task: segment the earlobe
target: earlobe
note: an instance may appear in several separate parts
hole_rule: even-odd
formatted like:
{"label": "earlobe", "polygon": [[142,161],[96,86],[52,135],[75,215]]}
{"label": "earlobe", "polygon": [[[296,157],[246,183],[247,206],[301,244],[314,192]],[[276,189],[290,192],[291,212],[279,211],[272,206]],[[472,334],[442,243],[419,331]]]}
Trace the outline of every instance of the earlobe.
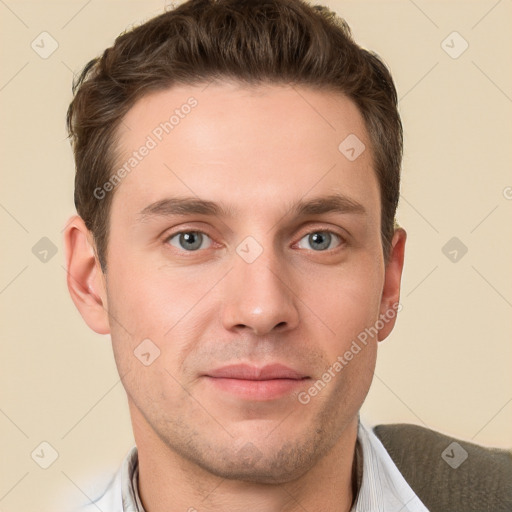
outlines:
{"label": "earlobe", "polygon": [[95,252],[93,237],[80,216],[73,216],[67,224],[64,236],[64,243],[66,252],[67,280],[68,289],[74,303],[87,324],[91,329],[100,334],[110,334],[110,328],[108,318],[108,308],[106,296],[105,280]]}
{"label": "earlobe", "polygon": [[386,266],[384,283],[381,300],[380,317],[382,327],[379,331],[378,337],[378,341],[384,340],[391,332],[395,324],[397,314],[401,307],[399,302],[400,298],[400,292],[401,280],[404,262],[405,245],[407,234],[403,228],[397,228],[392,239],[391,250],[388,262]]}

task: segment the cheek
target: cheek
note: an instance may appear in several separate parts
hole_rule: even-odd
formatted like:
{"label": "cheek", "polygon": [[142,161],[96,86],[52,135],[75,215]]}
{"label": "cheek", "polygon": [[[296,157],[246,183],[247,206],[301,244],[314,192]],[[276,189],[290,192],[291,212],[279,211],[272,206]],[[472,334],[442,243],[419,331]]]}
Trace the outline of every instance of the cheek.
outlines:
{"label": "cheek", "polygon": [[[191,267],[184,269],[153,265],[146,260],[126,258],[123,263],[111,268],[107,289],[114,353],[120,372],[127,372],[135,366],[136,371],[145,370],[133,355],[143,350],[138,348],[144,341],[151,352],[158,353],[158,357],[151,366],[152,370],[160,365],[168,369],[173,374],[179,371],[190,352],[195,346],[207,326],[214,322],[220,307],[206,294],[220,278],[213,269],[205,269],[201,272]],[[157,378],[155,371],[145,372],[153,378]],[[164,372],[163,379],[169,381],[169,375]]]}
{"label": "cheek", "polygon": [[[112,314],[115,332],[114,341],[119,337],[123,339],[122,345],[125,349],[129,337],[132,350],[146,338],[153,339],[162,352],[171,347],[178,360],[188,351],[187,345],[205,326],[213,323],[224,305],[230,298],[224,290],[229,278],[219,282],[226,270],[226,266],[221,264],[192,265],[179,267],[163,263],[161,259],[148,258],[119,243],[112,243],[111,262],[107,281],[109,310]],[[378,256],[369,252],[359,251],[338,265],[314,265],[309,262],[302,268],[290,269],[287,280],[296,297],[292,299],[302,319],[302,328],[319,344],[325,355],[334,358],[343,353],[364,329],[372,325],[378,317],[383,279],[383,273]]]}
{"label": "cheek", "polygon": [[[363,262],[362,260],[341,269],[335,273],[331,271],[325,277],[321,286],[309,284],[303,297],[310,297],[305,302],[313,310],[316,315],[328,329],[323,328],[323,332],[327,332],[330,341],[326,349],[331,355],[337,355],[362,333],[367,329],[374,325],[379,315],[383,277],[377,258],[373,263]],[[321,279],[316,278],[311,280],[320,283]]]}
{"label": "cheek", "polygon": [[171,269],[161,268],[142,258],[126,258],[121,264],[111,267],[111,275],[108,281],[109,292],[112,297],[109,301],[109,309],[116,315],[134,337],[149,337],[153,336],[159,339],[163,339],[185,318],[187,314],[200,299],[204,287],[194,279],[191,273],[184,273],[177,269]]}

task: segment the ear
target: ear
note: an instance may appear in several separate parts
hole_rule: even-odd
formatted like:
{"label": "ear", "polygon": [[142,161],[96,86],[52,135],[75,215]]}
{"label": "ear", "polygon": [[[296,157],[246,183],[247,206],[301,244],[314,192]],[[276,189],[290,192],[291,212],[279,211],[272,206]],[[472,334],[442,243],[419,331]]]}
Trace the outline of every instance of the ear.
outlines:
{"label": "ear", "polygon": [[91,329],[100,334],[110,334],[110,328],[108,317],[108,306],[106,298],[106,282],[97,257],[93,237],[80,216],[73,216],[68,222],[65,229],[64,240],[66,254],[67,276],[67,284],[72,300],[87,324]]}
{"label": "ear", "polygon": [[400,286],[404,260],[405,245],[407,234],[403,228],[397,228],[392,239],[390,254],[388,262],[385,269],[385,276],[380,309],[380,315],[379,319],[383,325],[378,334],[378,341],[384,340],[391,332],[395,325],[397,313],[402,307],[399,303],[400,295]]}

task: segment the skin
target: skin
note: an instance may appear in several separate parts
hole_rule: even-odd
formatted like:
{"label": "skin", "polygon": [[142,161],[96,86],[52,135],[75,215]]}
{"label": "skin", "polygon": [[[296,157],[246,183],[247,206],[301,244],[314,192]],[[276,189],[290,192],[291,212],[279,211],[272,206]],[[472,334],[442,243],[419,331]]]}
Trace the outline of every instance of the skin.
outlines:
{"label": "skin", "polygon": [[[361,115],[353,102],[341,94],[300,87],[270,85],[251,87],[224,82],[199,87],[181,86],[142,97],[127,114],[120,129],[119,166],[145,141],[149,133],[192,95],[199,104],[113,190],[106,276],[101,272],[92,237],[79,217],[72,217],[65,232],[69,291],[88,327],[101,334],[110,333],[117,367],[127,394],[140,464],[139,491],[147,512],[198,510],[289,512],[302,510],[349,511],[352,502],[351,475],[359,410],[369,390],[375,366],[378,341],[388,337],[396,319],[388,320],[373,339],[306,405],[296,400],[298,391],[307,391],[351,344],[357,336],[398,303],[406,234],[402,228],[395,230],[389,260],[386,266],[381,245],[379,185],[373,168],[370,140]],[[276,361],[309,376],[293,391],[275,399],[247,399],[218,388],[203,374],[228,364],[245,362],[259,367]],[[171,196],[189,196],[213,201],[233,210],[233,215],[139,215],[146,207]],[[364,213],[348,211],[294,216],[292,204],[337,192],[364,207]],[[367,148],[355,161],[349,161],[337,148],[349,134],[355,134]],[[141,341],[150,338],[161,354],[147,367],[133,354]],[[248,235],[257,241],[263,252],[250,264],[235,250]],[[201,247],[194,250],[175,233],[181,230],[205,233]],[[326,244],[311,239],[308,234],[321,233]]]}

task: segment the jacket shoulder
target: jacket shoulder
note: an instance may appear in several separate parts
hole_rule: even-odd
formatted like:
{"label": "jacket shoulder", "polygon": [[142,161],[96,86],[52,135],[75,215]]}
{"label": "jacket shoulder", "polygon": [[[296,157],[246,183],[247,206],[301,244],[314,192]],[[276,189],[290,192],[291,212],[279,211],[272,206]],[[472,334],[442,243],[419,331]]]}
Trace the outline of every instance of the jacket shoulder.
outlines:
{"label": "jacket shoulder", "polygon": [[468,512],[512,512],[512,451],[482,446],[446,435],[424,427],[407,424],[376,425],[373,430],[410,486],[431,512],[463,511]]}

